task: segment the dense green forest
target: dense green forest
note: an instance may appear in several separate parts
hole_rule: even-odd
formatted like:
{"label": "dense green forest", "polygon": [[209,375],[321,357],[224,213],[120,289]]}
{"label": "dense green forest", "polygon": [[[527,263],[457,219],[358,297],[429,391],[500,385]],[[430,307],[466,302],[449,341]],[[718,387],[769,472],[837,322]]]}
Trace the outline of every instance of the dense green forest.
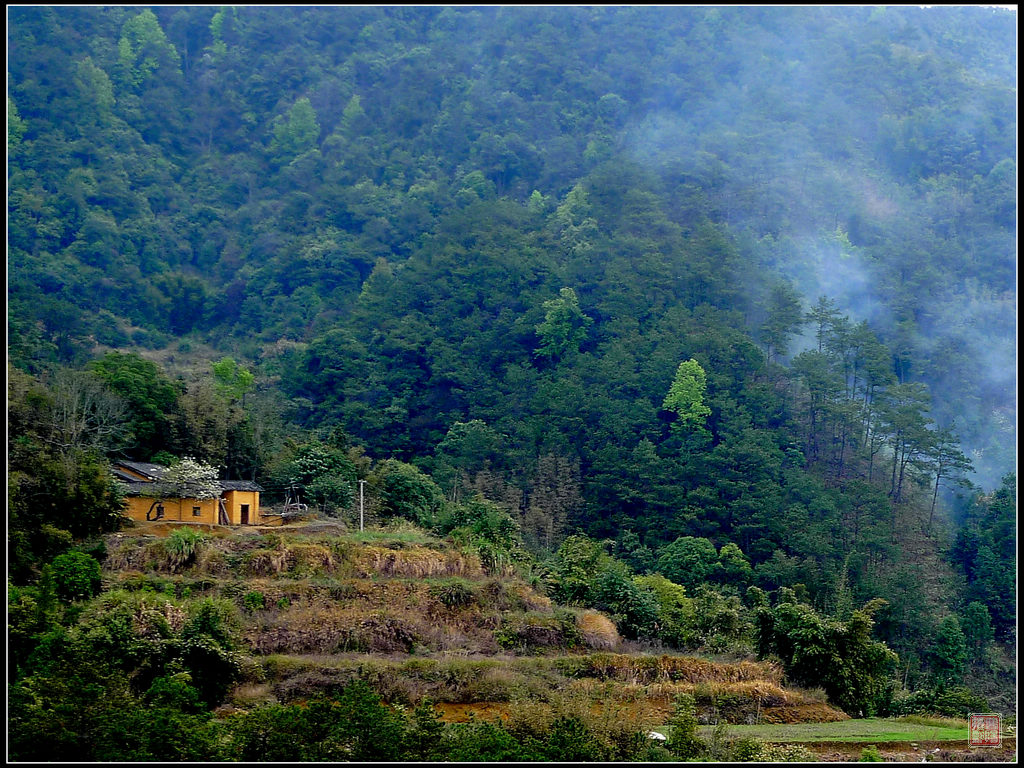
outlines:
{"label": "dense green forest", "polygon": [[[121,495],[106,469],[111,458],[170,463],[186,455],[263,486],[270,504],[294,487],[323,515],[352,523],[357,480],[367,480],[374,523],[400,518],[476,549],[485,563],[540,568],[552,600],[607,612],[625,638],[662,647],[778,657],[791,680],[825,689],[831,702],[854,714],[893,710],[895,688],[921,712],[987,705],[1010,714],[1016,697],[1016,12],[982,7],[37,7],[8,8],[8,524],[10,677],[19,707],[73,667],[74,654],[103,656],[106,647],[76,622],[94,587],[79,589],[78,554],[103,560],[97,536],[119,529]],[[148,686],[219,660],[218,620],[198,612],[163,660],[93,670],[107,685],[143,663]],[[824,679],[792,637],[811,625],[820,638],[847,637],[866,674]],[[159,688],[118,693],[202,722],[224,691]],[[355,688],[329,707],[369,712],[379,704]],[[392,725],[396,733],[433,727],[423,713]],[[23,740],[48,728],[40,714],[24,718]]]}

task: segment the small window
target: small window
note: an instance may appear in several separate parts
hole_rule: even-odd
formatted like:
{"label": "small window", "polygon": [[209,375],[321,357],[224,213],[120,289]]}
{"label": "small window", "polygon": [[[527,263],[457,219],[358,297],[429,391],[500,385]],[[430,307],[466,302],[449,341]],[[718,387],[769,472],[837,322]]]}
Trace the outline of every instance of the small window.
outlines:
{"label": "small window", "polygon": [[201,507],[199,506],[193,506],[192,512],[195,517],[201,516]]}

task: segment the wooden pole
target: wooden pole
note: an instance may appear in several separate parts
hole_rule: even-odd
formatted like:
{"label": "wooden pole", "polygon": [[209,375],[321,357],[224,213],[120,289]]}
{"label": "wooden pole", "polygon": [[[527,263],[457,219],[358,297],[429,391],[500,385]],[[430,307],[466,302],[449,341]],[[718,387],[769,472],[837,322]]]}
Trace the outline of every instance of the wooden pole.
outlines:
{"label": "wooden pole", "polygon": [[364,528],[364,490],[365,480],[359,480],[360,492],[360,531],[362,532]]}

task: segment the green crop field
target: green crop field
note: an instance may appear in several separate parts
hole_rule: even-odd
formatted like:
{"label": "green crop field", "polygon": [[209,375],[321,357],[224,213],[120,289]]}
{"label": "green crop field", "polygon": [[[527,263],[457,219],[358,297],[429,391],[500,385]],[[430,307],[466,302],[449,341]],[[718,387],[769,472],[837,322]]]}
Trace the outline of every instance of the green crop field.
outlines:
{"label": "green crop field", "polygon": [[[967,722],[945,719],[905,718],[893,719],[868,718],[826,723],[773,724],[751,725],[728,725],[729,736],[734,738],[751,737],[768,742],[786,743],[807,742],[895,742],[899,741],[916,742],[966,740],[968,736]],[[701,736],[710,736],[714,726],[703,726],[701,730]]]}

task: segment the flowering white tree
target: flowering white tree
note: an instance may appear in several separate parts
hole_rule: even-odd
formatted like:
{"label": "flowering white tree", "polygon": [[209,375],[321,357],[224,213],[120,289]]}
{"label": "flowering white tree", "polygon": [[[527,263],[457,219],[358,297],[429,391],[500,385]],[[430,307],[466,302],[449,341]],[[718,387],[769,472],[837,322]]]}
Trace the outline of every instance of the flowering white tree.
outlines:
{"label": "flowering white tree", "polygon": [[158,483],[160,495],[201,500],[216,498],[221,494],[221,486],[217,476],[218,472],[216,468],[198,461],[190,457],[184,457],[176,464],[168,468]]}

